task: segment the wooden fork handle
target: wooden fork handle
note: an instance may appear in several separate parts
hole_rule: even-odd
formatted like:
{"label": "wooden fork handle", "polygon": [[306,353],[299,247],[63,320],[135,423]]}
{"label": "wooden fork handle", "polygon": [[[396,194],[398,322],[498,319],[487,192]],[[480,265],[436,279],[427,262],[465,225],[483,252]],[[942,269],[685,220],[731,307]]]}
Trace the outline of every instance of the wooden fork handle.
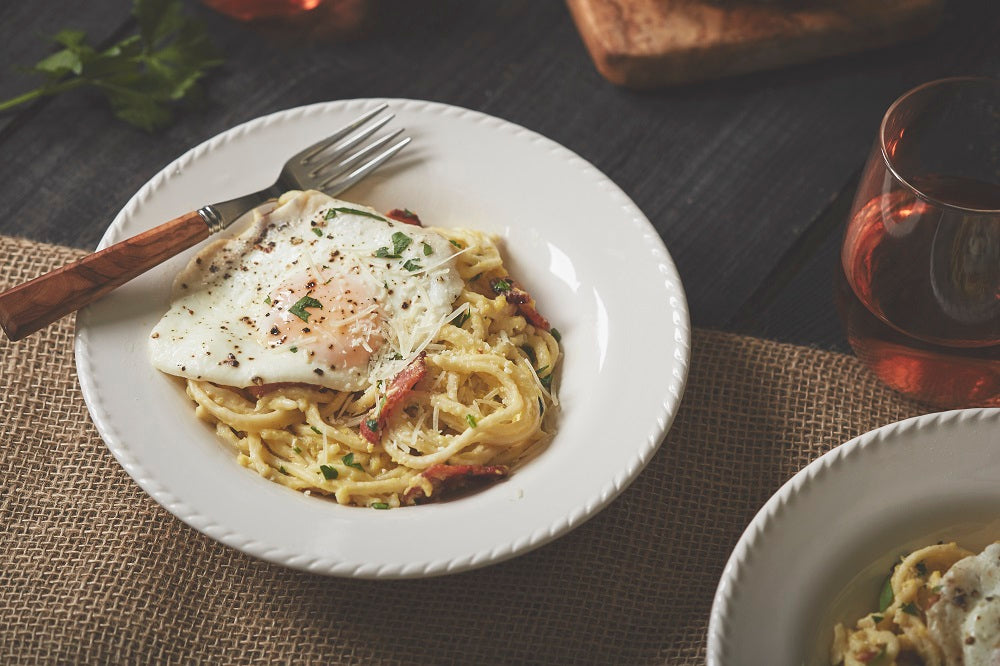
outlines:
{"label": "wooden fork handle", "polygon": [[154,228],[48,273],[0,294],[0,325],[10,340],[16,341],[81,308],[171,257],[205,239],[211,234],[206,222],[197,211],[192,211]]}

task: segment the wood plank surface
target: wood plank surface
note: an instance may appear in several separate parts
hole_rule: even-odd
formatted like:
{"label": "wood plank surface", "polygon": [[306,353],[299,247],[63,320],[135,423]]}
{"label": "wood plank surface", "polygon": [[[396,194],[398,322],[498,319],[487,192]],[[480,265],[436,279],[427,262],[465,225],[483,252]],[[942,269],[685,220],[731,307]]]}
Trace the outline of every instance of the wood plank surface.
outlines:
{"label": "wood plank surface", "polygon": [[926,34],[938,23],[944,0],[829,0],[822,2],[769,2],[738,0],[567,0],[583,39],[600,73],[613,83],[639,89],[704,80],[784,66],[884,46]]}
{"label": "wood plank surface", "polygon": [[[1000,75],[1000,4],[994,0],[966,0],[950,4],[940,28],[930,36],[908,44],[807,65],[654,92],[635,92],[612,86],[595,72],[564,3],[527,0],[504,2],[444,0],[431,4],[391,0],[376,2],[367,32],[353,37],[296,38],[295,33],[243,24],[209,11],[192,0],[185,7],[205,20],[228,62],[207,79],[205,104],[181,113],[175,126],[151,135],[116,121],[100,96],[78,91],[0,118],[13,123],[0,132],[0,193],[5,206],[0,233],[93,248],[113,217],[144,182],[187,149],[236,124],[281,109],[327,100],[377,96],[411,97],[455,104],[503,117],[556,140],[595,164],[631,196],[659,231],[681,272],[695,325],[748,330],[759,324],[739,314],[751,298],[758,309],[785,303],[767,327],[768,334],[795,342],[831,344],[840,331],[826,287],[797,277],[812,255],[791,259],[803,236],[843,193],[865,160],[883,111],[902,92],[923,81],[954,74]],[[88,10],[109,26],[127,21],[128,5],[120,0],[91,0]],[[50,17],[77,5],[70,0],[49,0],[46,22],[18,26],[16,32],[45,32],[72,23]],[[25,82],[7,70],[3,85],[15,87]],[[0,46],[9,61],[24,62],[22,55]],[[0,22],[0,39],[15,35],[8,23]],[[810,320],[793,321],[797,303]],[[596,219],[566,231],[586,233]]]}

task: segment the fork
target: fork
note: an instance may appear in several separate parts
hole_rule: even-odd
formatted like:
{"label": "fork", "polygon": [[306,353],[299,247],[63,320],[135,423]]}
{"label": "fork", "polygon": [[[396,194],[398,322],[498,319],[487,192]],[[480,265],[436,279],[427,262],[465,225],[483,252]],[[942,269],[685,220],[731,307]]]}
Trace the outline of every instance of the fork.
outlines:
{"label": "fork", "polygon": [[352,186],[391,158],[411,140],[408,136],[393,142],[403,129],[369,141],[372,136],[393,118],[392,114],[376,119],[389,105],[382,104],[335,132],[292,156],[284,165],[275,183],[265,189],[234,199],[204,206],[4,292],[0,294],[0,326],[11,341],[16,341],[89,304],[121,285],[229,226],[247,212],[289,190],[317,189],[334,196]]}

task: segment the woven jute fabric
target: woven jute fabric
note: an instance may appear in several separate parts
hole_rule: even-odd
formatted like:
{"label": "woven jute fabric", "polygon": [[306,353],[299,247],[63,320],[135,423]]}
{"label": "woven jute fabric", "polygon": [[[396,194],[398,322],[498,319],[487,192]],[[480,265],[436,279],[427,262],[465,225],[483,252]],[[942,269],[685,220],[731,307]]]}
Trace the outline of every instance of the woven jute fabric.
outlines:
{"label": "woven jute fabric", "polygon": [[[375,664],[612,663],[704,664],[707,623],[714,590],[730,552],[753,515],[784,481],[824,451],[874,427],[927,411],[882,387],[853,357],[718,332],[695,330],[689,382],[680,412],[662,447],[636,481],[603,512],[556,542],[504,563],[457,575],[413,581],[369,581],[321,577],[262,562],[220,544],[186,526],[144,494],[112,457],[89,420],[73,365],[71,317],[19,343],[0,342],[0,663],[209,663],[314,662]],[[11,286],[77,257],[79,251],[0,237],[0,286]]]}

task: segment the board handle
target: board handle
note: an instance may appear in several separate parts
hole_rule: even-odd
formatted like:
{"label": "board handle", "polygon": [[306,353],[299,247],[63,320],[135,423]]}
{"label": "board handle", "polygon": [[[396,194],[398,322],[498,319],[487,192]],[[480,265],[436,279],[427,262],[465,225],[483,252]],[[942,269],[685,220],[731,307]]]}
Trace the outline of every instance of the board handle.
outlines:
{"label": "board handle", "polygon": [[16,341],[93,302],[109,292],[186,249],[207,238],[210,234],[209,228],[199,212],[192,211],[156,227],[8,290],[0,294],[0,326],[11,341]]}

